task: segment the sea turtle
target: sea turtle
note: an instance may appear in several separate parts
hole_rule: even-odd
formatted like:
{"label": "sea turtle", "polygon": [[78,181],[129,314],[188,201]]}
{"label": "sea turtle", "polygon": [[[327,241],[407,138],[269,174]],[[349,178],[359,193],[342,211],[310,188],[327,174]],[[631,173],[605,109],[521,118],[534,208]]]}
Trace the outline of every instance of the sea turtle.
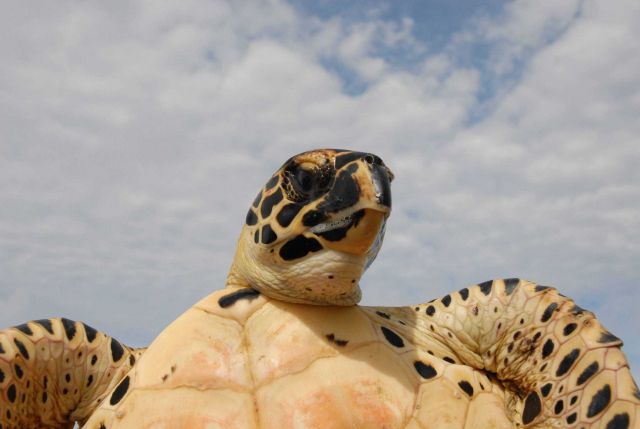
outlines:
{"label": "sea turtle", "polygon": [[594,316],[554,289],[514,278],[484,282],[419,305],[404,307],[357,307],[360,296],[359,279],[379,250],[391,204],[391,172],[375,154],[339,150],[318,150],[291,157],[267,182],[249,209],[225,288],[202,299],[171,324],[144,350],[132,349],[84,324],[64,319],[37,320],[0,332],[0,428],[68,428],[76,421],[88,429],[145,428],[422,428],[640,428],[640,396],[617,338],[602,327]]}

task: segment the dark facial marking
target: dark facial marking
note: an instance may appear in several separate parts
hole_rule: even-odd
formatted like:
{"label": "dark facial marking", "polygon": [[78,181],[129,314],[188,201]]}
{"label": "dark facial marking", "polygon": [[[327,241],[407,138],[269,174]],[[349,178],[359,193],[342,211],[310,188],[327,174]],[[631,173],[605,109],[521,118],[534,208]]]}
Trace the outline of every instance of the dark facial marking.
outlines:
{"label": "dark facial marking", "polygon": [[336,338],[334,334],[332,333],[325,335],[328,341],[332,342],[341,347],[343,347],[347,345],[349,341],[348,340],[340,339]]}
{"label": "dark facial marking", "polygon": [[541,388],[541,392],[543,396],[543,397],[547,397],[551,391],[552,385],[551,383],[547,383]]}
{"label": "dark facial marking", "polygon": [[576,386],[579,386],[583,384],[590,378],[598,372],[599,368],[599,362],[595,361],[588,366],[587,366],[579,376],[576,382]]}
{"label": "dark facial marking", "polygon": [[120,401],[126,394],[128,390],[129,386],[130,377],[126,376],[118,385],[114,390],[111,396],[109,403],[113,406],[120,402]]}
{"label": "dark facial marking", "polygon": [[460,290],[459,293],[463,301],[465,301],[467,300],[469,295],[469,290],[466,288],[464,288]]}
{"label": "dark facial marking", "polygon": [[563,334],[566,336],[570,335],[577,327],[577,324],[575,323],[570,323],[566,325],[563,330]]}
{"label": "dark facial marking", "polygon": [[42,403],[46,403],[48,399],[48,397],[47,392],[43,392],[41,398]]}
{"label": "dark facial marking", "polygon": [[534,292],[540,292],[546,290],[551,288],[549,286],[537,285],[536,285],[534,290],[536,291]]}
{"label": "dark facial marking", "polygon": [[250,208],[246,216],[245,222],[248,226],[252,226],[258,223],[258,218],[256,214],[253,209]]}
{"label": "dark facial marking", "polygon": [[616,414],[608,423],[605,429],[629,429],[630,419],[628,413],[622,413],[620,414]]}
{"label": "dark facial marking", "polygon": [[577,413],[575,412],[567,416],[566,420],[568,424],[571,424],[575,422],[577,418]]}
{"label": "dark facial marking", "polygon": [[611,333],[607,331],[606,331],[604,332],[603,332],[598,340],[599,343],[603,344],[619,342],[622,343],[622,341],[617,337]]}
{"label": "dark facial marking", "polygon": [[419,360],[414,362],[414,367],[420,376],[425,379],[430,379],[436,376],[437,376],[437,372],[434,367]]}
{"label": "dark facial marking", "polygon": [[390,315],[384,312],[380,311],[376,311],[376,314],[381,317],[386,318],[384,319],[390,320]]}
{"label": "dark facial marking", "polygon": [[29,359],[29,355],[28,351],[25,346],[21,341],[16,338],[14,338],[14,343],[18,349],[21,355],[27,360]]}
{"label": "dark facial marking", "polygon": [[90,326],[84,323],[81,323],[85,331],[85,333],[87,340],[91,343],[94,341],[97,335],[97,330]]}
{"label": "dark facial marking", "polygon": [[493,284],[493,280],[489,280],[478,285],[482,293],[487,296],[491,293],[492,288]]}
{"label": "dark facial marking", "polygon": [[118,362],[122,357],[124,353],[124,350],[122,346],[118,341],[113,338],[111,338],[110,346],[113,362]]}
{"label": "dark facial marking", "polygon": [[254,234],[254,241],[256,244],[259,243],[260,239],[260,234],[259,230],[256,230]]}
{"label": "dark facial marking", "polygon": [[218,303],[221,308],[227,308],[235,304],[238,300],[245,299],[250,301],[256,298],[260,295],[260,292],[253,289],[247,288],[232,293],[219,298]]}
{"label": "dark facial marking", "polygon": [[254,208],[258,208],[260,202],[262,198],[262,191],[261,189],[255,198],[252,204],[252,205]]}
{"label": "dark facial marking", "polygon": [[316,210],[312,210],[304,214],[302,222],[304,226],[308,227],[312,227],[317,225],[323,222],[328,218],[326,214]]}
{"label": "dark facial marking", "polygon": [[277,234],[274,232],[269,224],[267,224],[262,227],[261,236],[261,240],[263,244],[268,244],[272,243],[277,240]]}
{"label": "dark facial marking", "polygon": [[455,364],[455,360],[450,357],[446,356],[442,358],[444,359],[443,360],[449,363],[454,364]]}
{"label": "dark facial marking", "polygon": [[284,228],[288,227],[303,207],[302,205],[294,203],[286,205],[281,209],[276,218],[279,224]]}
{"label": "dark facial marking", "polygon": [[546,358],[553,352],[554,348],[554,344],[552,340],[548,338],[544,345],[542,351],[542,359]]}
{"label": "dark facial marking", "polygon": [[279,180],[279,176],[277,175],[275,175],[266,183],[265,188],[268,191],[277,185],[277,184]]}
{"label": "dark facial marking", "polygon": [[451,296],[449,295],[445,295],[441,300],[442,304],[446,307],[450,307],[449,306],[451,302]]}
{"label": "dark facial marking", "polygon": [[531,392],[526,398],[522,418],[523,424],[527,425],[533,421],[541,413],[542,409],[542,405],[539,397],[536,392]]}
{"label": "dark facial marking", "polygon": [[436,310],[434,306],[432,305],[428,305],[425,311],[428,316],[433,316],[435,314]]}
{"label": "dark facial marking", "polygon": [[540,321],[543,323],[548,321],[552,316],[554,311],[557,309],[558,305],[556,302],[552,302],[554,303],[549,304],[547,308],[545,310],[542,316]]}
{"label": "dark facial marking", "polygon": [[318,206],[319,210],[332,213],[351,207],[359,201],[360,195],[360,187],[352,175],[357,169],[357,164],[352,164],[344,170],[339,173],[330,192]]}
{"label": "dark facial marking", "polygon": [[589,418],[594,416],[598,414],[604,410],[608,405],[611,399],[611,389],[608,383],[603,388],[597,391],[592,398],[589,406],[587,412],[587,417]]}
{"label": "dark facial marking", "polygon": [[404,342],[402,338],[400,336],[390,329],[384,326],[381,326],[381,330],[385,338],[389,343],[395,347],[400,348],[404,347]]}
{"label": "dark facial marking", "polygon": [[562,412],[564,408],[564,404],[563,400],[558,400],[555,405],[554,409],[554,413],[557,415],[561,413]]}
{"label": "dark facial marking", "polygon": [[353,161],[359,160],[364,158],[368,154],[361,152],[348,152],[335,157],[335,170],[339,170],[347,164]]}
{"label": "dark facial marking", "polygon": [[8,398],[11,403],[14,403],[16,399],[16,388],[14,384],[11,384],[8,389],[7,392]]}
{"label": "dark facial marking", "polygon": [[567,373],[575,362],[579,356],[580,351],[577,347],[576,349],[574,349],[564,357],[560,363],[556,372],[556,376],[561,376]]}
{"label": "dark facial marking", "polygon": [[298,235],[298,236],[284,244],[281,248],[279,252],[280,255],[284,260],[289,261],[304,257],[309,253],[318,251],[322,249],[321,244],[314,238],[308,238],[302,235]]}
{"label": "dark facial marking", "polygon": [[30,336],[34,333],[33,332],[27,323],[22,324],[14,327],[16,329],[22,332],[28,336]]}
{"label": "dark facial marking", "polygon": [[472,397],[474,392],[474,390],[472,386],[469,382],[463,380],[458,382],[459,387],[469,396]]}
{"label": "dark facial marking", "polygon": [[72,341],[76,333],[76,329],[75,322],[71,320],[65,318],[61,318],[61,321],[68,341]]}
{"label": "dark facial marking", "polygon": [[507,295],[511,295],[520,282],[520,279],[516,278],[507,278],[509,279],[504,279],[505,293]]}
{"label": "dark facial marking", "polygon": [[570,406],[574,405],[576,402],[578,398],[577,396],[572,396],[570,400]]}
{"label": "dark facial marking", "polygon": [[0,368],[0,383],[2,383],[3,382],[5,377],[4,373]]}
{"label": "dark facial marking", "polygon": [[262,203],[260,210],[261,215],[263,219],[267,218],[271,213],[274,205],[278,204],[283,198],[283,194],[281,189],[278,189],[277,191],[270,195],[265,198]]}
{"label": "dark facial marking", "polygon": [[98,355],[93,355],[91,359],[91,364],[93,367],[96,363],[98,359],[97,356]]}
{"label": "dark facial marking", "polygon": [[42,327],[48,332],[53,335],[54,333],[52,324],[51,320],[47,319],[42,319],[38,320],[33,321]]}

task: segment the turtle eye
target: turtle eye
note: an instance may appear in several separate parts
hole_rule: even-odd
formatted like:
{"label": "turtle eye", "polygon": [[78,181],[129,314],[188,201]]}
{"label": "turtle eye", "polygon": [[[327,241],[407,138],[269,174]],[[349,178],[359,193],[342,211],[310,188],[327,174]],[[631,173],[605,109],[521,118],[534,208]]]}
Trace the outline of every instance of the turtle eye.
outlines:
{"label": "turtle eye", "polygon": [[293,182],[295,187],[297,191],[304,194],[310,194],[313,190],[314,184],[314,180],[313,173],[303,168],[298,168],[293,177]]}

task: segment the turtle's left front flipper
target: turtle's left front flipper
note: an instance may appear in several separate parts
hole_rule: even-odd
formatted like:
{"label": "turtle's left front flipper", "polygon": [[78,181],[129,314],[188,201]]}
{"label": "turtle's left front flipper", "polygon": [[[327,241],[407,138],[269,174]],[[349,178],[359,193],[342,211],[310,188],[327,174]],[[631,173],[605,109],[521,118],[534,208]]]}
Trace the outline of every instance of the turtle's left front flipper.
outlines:
{"label": "turtle's left front flipper", "polygon": [[[516,279],[506,279],[486,282],[412,308],[385,309],[392,324],[395,319],[413,320],[414,329],[399,323],[394,327],[406,335],[420,336],[424,332],[425,343],[436,338],[464,364],[493,373],[519,398],[513,409],[515,420],[525,428],[545,428],[549,427],[623,429],[640,428],[640,393],[632,377],[626,357],[620,349],[622,342],[603,327],[593,314],[577,306],[574,301],[558,293],[555,289]],[[420,338],[412,338],[419,345]]]}
{"label": "turtle's left front flipper", "polygon": [[62,318],[32,321],[12,328],[0,330],[0,428],[18,428],[22,429],[41,428],[73,428],[74,422],[86,420],[97,406],[131,368],[143,350],[128,348],[112,338],[83,323]]}

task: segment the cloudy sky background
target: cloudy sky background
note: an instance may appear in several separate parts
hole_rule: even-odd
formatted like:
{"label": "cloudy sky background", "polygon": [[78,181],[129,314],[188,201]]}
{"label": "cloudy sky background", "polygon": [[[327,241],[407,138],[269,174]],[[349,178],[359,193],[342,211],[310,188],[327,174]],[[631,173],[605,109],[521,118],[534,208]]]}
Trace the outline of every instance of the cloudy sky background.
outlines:
{"label": "cloudy sky background", "polygon": [[223,285],[243,217],[258,188],[288,156],[317,147],[353,148],[378,153],[394,171],[394,209],[383,250],[363,280],[364,304],[400,305],[424,301],[470,284],[493,278],[517,276],[556,286],[599,315],[607,327],[624,339],[635,375],[640,375],[640,140],[640,4],[636,0],[596,1],[351,1],[255,1],[237,2],[183,0],[171,2],[133,1],[4,2],[0,25],[0,327],[35,318],[61,315],[85,321],[133,345],[145,345],[167,324],[199,298]]}

